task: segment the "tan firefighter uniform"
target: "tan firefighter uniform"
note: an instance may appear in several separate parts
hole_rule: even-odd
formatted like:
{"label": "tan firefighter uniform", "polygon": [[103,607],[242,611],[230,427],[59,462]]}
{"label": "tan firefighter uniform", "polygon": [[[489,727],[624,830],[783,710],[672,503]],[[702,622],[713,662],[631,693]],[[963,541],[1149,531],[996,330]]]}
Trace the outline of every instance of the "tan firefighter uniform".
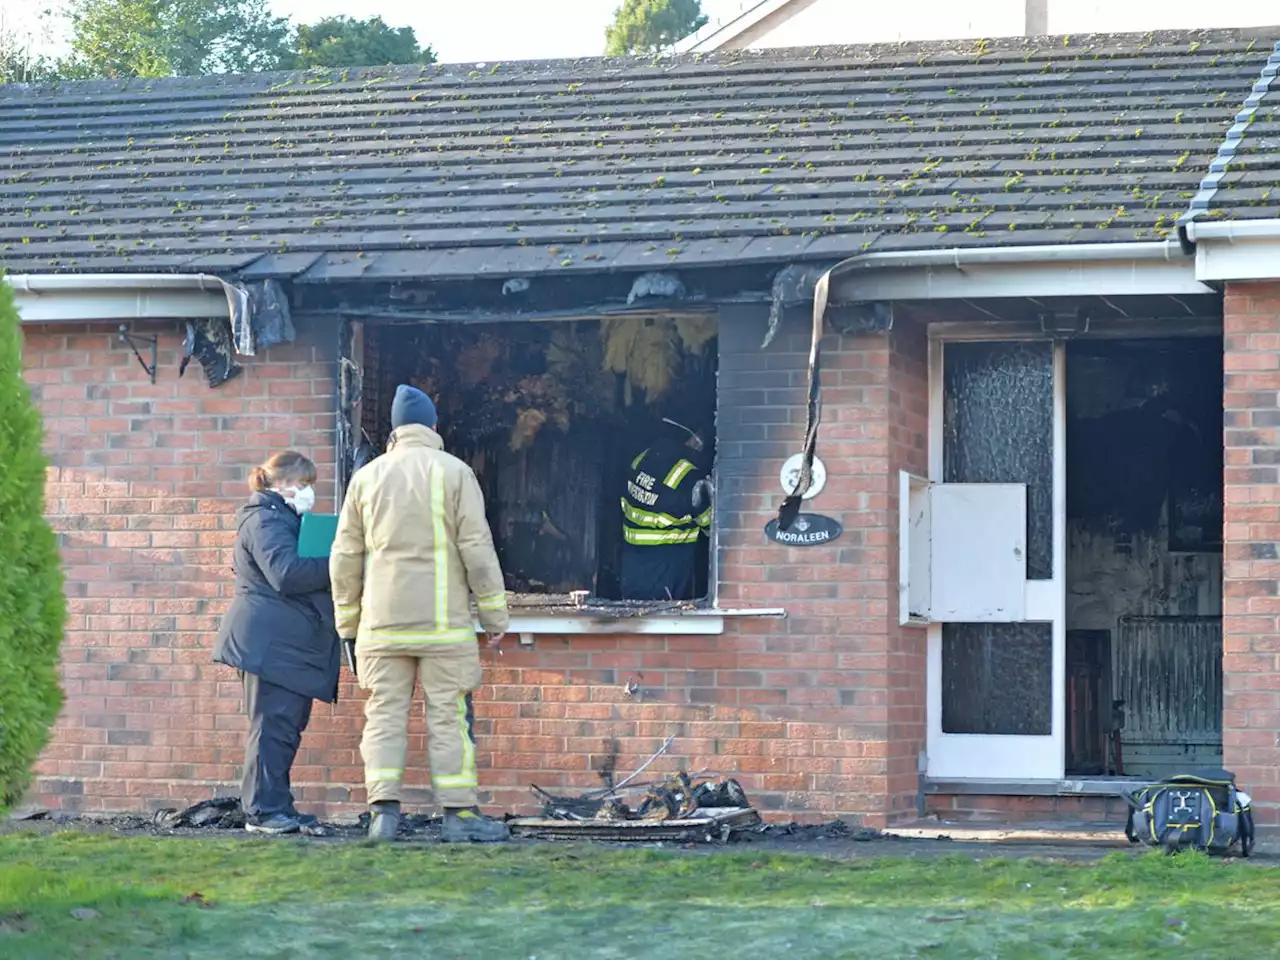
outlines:
{"label": "tan firefighter uniform", "polygon": [[482,492],[471,467],[444,451],[440,435],[425,426],[410,423],[395,430],[388,452],[354,474],[341,512],[329,563],[339,637],[356,639],[358,677],[361,687],[369,691],[362,747],[369,803],[400,800],[407,749],[407,731],[415,679],[425,692],[431,775],[437,802],[450,809],[476,805],[477,772],[471,695],[481,682],[481,668],[469,597],[474,593],[482,627],[489,633],[505,632],[509,623],[503,578],[486,517]]}

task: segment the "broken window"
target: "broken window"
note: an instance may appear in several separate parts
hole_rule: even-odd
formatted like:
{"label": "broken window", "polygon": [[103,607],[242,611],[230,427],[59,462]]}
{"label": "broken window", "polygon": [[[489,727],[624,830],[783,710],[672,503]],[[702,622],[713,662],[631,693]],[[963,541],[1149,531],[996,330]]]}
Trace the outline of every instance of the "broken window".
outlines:
{"label": "broken window", "polygon": [[[620,497],[633,459],[666,429],[662,418],[671,418],[700,431],[707,446],[703,455],[708,466],[713,462],[716,391],[716,319],[707,313],[677,316],[623,317],[581,321],[413,324],[365,327],[362,429],[375,450],[384,450],[390,431],[390,408],[397,383],[409,383],[427,392],[436,401],[445,449],[472,466],[485,493],[488,518],[510,591],[540,596],[536,605],[551,605],[576,590],[609,600],[621,599],[619,572],[623,545]],[[694,596],[707,596],[710,562],[708,536],[699,539]]]}
{"label": "broken window", "polygon": [[948,343],[945,347],[944,481],[948,483],[1019,483],[1027,486],[1027,578],[1037,581],[1053,578],[1053,346],[1051,342],[1002,342]]}

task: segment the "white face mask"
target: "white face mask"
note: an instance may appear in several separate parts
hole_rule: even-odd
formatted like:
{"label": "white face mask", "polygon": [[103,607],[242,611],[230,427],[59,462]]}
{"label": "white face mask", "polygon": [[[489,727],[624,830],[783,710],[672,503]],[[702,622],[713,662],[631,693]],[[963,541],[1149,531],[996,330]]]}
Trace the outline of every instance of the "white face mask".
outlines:
{"label": "white face mask", "polygon": [[286,503],[300,515],[308,513],[314,509],[316,498],[314,487],[308,485],[298,487],[284,488],[280,492]]}

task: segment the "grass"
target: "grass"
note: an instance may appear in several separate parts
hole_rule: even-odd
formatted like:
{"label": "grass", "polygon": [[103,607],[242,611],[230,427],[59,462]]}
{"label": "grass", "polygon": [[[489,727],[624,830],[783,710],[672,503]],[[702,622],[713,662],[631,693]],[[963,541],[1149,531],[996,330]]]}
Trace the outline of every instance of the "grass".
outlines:
{"label": "grass", "polygon": [[[701,857],[649,850],[542,845],[501,848],[392,847],[241,839],[199,840],[62,833],[0,835],[0,956],[10,960],[125,958],[323,958],[428,956],[436,960],[540,960],[690,956],[767,960],[787,954],[797,958],[926,957],[970,958],[1155,957],[1193,954],[1199,958],[1280,958],[1280,872],[1191,855],[1135,857],[1119,854],[1092,865],[954,857],[840,862],[792,855],[722,854]],[[88,908],[97,915],[77,920],[71,913]]]}

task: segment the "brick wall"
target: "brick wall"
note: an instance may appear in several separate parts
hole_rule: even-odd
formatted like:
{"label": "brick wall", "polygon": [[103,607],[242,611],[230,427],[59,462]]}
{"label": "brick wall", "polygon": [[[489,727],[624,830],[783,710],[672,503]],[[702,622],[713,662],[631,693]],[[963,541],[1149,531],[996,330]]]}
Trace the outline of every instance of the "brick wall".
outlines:
{"label": "brick wall", "polygon": [[[890,600],[888,683],[889,689],[890,757],[889,810],[895,819],[915,817],[919,783],[918,758],[926,743],[926,700],[927,632],[922,628],[904,628],[898,624],[899,544],[898,540],[899,472],[904,470],[920,477],[928,477],[928,357],[926,332],[923,324],[899,322],[890,337],[890,381],[888,413],[889,471],[887,482],[891,521],[889,542]],[[856,416],[856,410],[847,410],[845,416]]]}
{"label": "brick wall", "polygon": [[1229,284],[1224,307],[1224,432],[1225,454],[1224,581],[1224,763],[1253,796],[1258,824],[1280,826],[1280,283]]}
{"label": "brick wall", "polygon": [[[923,635],[896,626],[896,470],[924,468],[924,345],[920,330],[866,338],[829,337],[825,362],[826,413],[820,450],[829,472],[828,488],[809,508],[839,518],[847,532],[830,547],[786,548],[766,542],[762,529],[780,501],[778,469],[803,441],[807,332],[798,325],[762,353],[763,312],[736,311],[722,319],[720,426],[721,603],[725,606],[786,606],[787,620],[734,620],[720,637],[547,637],[486,664],[486,684],[479,696],[480,767],[488,801],[501,809],[530,809],[529,783],[553,790],[594,786],[602,763],[616,749],[626,770],[676,735],[673,763],[736,774],[760,807],[802,817],[844,815],[877,825],[912,811],[916,757],[923,740]],[[63,660],[67,705],[38,771],[37,800],[68,809],[135,809],[187,803],[233,789],[239,775],[244,730],[239,685],[231,671],[208,660],[219,616],[229,596],[234,507],[243,499],[246,469],[280,447],[296,446],[321,463],[323,494],[332,471],[333,330],[303,324],[304,341],[246,361],[242,377],[214,391],[204,385],[198,367],[176,380],[176,338],[162,340],[160,382],[153,387],[110,328],[27,330],[27,374],[45,414],[50,456],[49,513],[63,540],[71,609]],[[364,802],[359,752],[360,698],[346,673],[338,706],[318,705],[295,767],[296,792],[304,805],[329,814],[356,810]],[[430,802],[421,715],[411,723],[411,802]]]}
{"label": "brick wall", "polygon": [[801,449],[804,426],[805,357],[809,347],[806,329],[788,330],[768,351],[759,351],[761,325],[748,316],[728,316],[721,328],[719,490],[721,514],[733,516],[721,530],[721,602],[725,607],[784,604],[790,613],[786,622],[743,624],[733,646],[740,670],[764,669],[765,687],[774,687],[763,715],[785,723],[785,741],[765,748],[790,754],[773,781],[788,788],[787,807],[828,814],[875,810],[868,823],[881,823],[903,812],[916,789],[915,766],[924,731],[923,638],[898,630],[896,603],[896,488],[898,463],[923,470],[926,399],[923,335],[918,331],[863,337],[827,337],[823,361],[824,420],[818,447],[828,471],[827,488],[805,509],[837,517],[845,527],[844,536],[829,547],[786,548],[766,542],[761,531],[779,503],[778,470],[783,459]]}
{"label": "brick wall", "polygon": [[37,791],[45,801],[70,809],[131,809],[210,795],[213,786],[237,777],[243,733],[238,682],[228,669],[210,664],[212,637],[228,593],[234,506],[244,498],[246,470],[271,452],[291,445],[306,452],[332,475],[332,366],[311,343],[271,351],[248,366],[244,375],[215,391],[205,386],[198,364],[177,380],[178,342],[167,327],[162,332],[159,381],[153,386],[127,347],[116,342],[114,326],[26,328],[26,375],[45,417],[46,446],[52,462],[47,489],[48,511],[62,542],[70,614],[63,651],[64,711],[38,770]]}

